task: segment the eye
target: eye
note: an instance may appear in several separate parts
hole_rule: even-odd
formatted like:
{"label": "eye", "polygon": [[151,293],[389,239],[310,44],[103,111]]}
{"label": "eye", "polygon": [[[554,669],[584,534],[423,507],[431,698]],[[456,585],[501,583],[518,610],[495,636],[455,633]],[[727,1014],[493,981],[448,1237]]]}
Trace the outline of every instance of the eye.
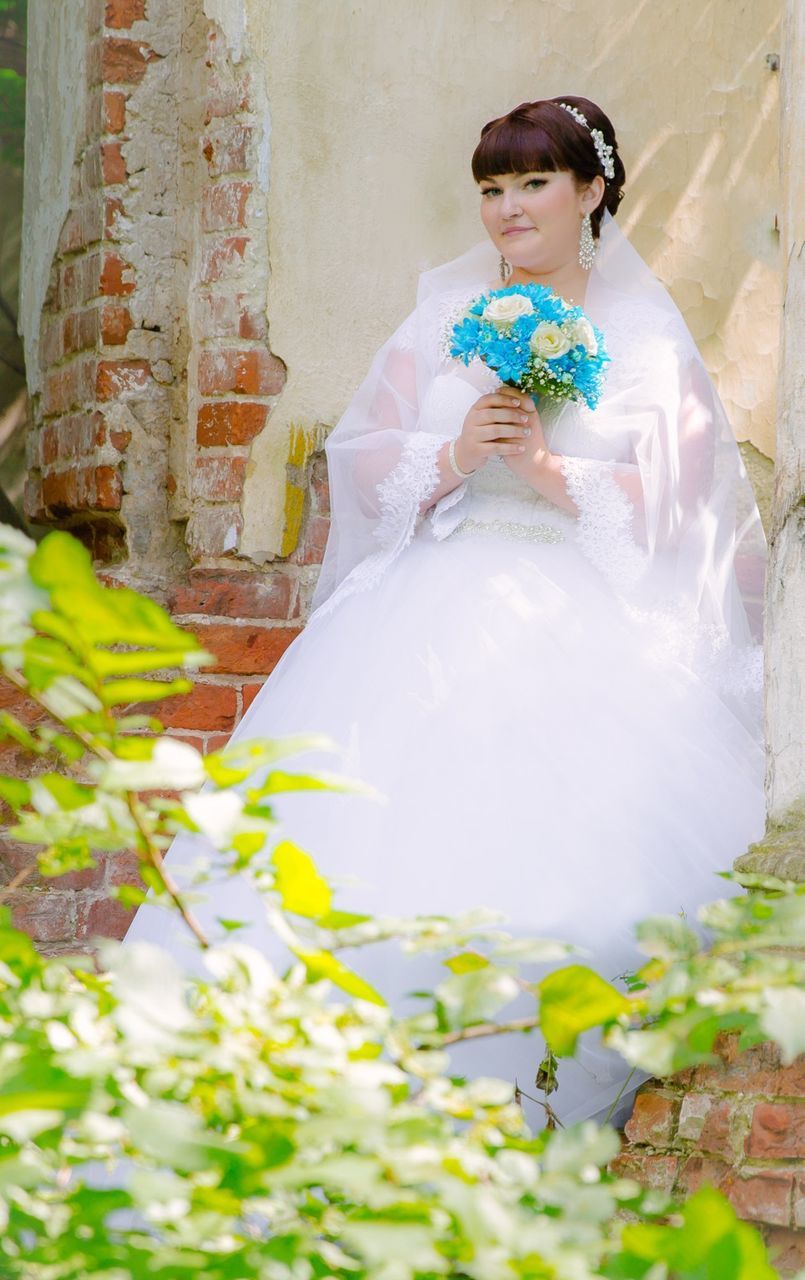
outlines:
{"label": "eye", "polygon": [[[481,189],[481,196],[487,196],[500,191],[500,188],[496,187],[489,187]],[[530,179],[524,185],[529,186],[535,184],[540,187],[546,184],[546,180],[542,179]]]}

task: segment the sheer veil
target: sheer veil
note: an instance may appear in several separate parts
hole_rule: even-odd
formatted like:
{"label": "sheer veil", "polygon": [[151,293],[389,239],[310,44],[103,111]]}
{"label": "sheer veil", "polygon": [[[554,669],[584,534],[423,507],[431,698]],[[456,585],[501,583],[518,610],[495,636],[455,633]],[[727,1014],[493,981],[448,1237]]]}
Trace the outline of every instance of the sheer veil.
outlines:
{"label": "sheer veil", "polygon": [[[486,901],[502,912],[516,937],[537,932],[583,944],[595,969],[611,980],[639,960],[633,941],[635,920],[710,898],[711,870],[746,847],[746,836],[762,829],[762,600],[767,548],[755,498],[725,411],[687,326],[668,293],[607,212],[583,306],[605,337],[611,359],[599,405],[539,403],[547,442],[561,468],[575,509],[563,508],[563,542],[448,538],[469,513],[493,511],[512,501],[506,459],[495,459],[434,502],[442,443],[458,435],[469,407],[500,382],[484,365],[451,359],[446,338],[452,319],[471,297],[498,285],[498,252],[488,238],[419,276],[416,305],[375,354],[368,372],[326,442],[332,522],[308,622],[236,727],[236,739],[291,734],[315,725],[343,744],[345,773],[370,781],[392,798],[386,813],[360,796],[330,797],[350,809],[316,808],[303,792],[276,797],[278,815],[293,841],[314,852],[326,874],[361,886],[352,908],[380,916],[463,911]],[[250,869],[233,877],[203,837],[181,831],[165,858],[178,882],[189,889],[188,872],[210,864],[212,878],[193,909],[216,944],[232,919],[248,925],[238,936],[284,969],[291,956],[268,918]],[[583,1034],[577,1057],[561,1063],[560,1114],[570,1124],[636,1089],[649,1073],[638,1071],[624,1087],[627,1065],[594,1031]],[[392,1001],[444,978],[442,963],[424,953],[401,966],[399,945],[383,944],[354,966]],[[535,1079],[530,1047],[515,1034],[455,1046],[458,1071]],[[203,973],[203,962],[178,914],[145,902],[136,914],[125,941],[157,940],[188,967]],[[540,508],[523,480],[523,515],[552,521],[557,509]],[[383,581],[377,609],[349,597]],[[498,782],[513,776],[510,815]],[[534,780],[545,765],[545,805]],[[394,562],[419,534],[407,561]],[[443,765],[455,766],[446,789]]]}
{"label": "sheer veil", "polygon": [[[761,719],[763,603],[767,548],[756,500],[726,413],[686,323],[671,295],[606,211],[583,308],[604,333],[611,359],[603,395],[595,410],[567,403],[551,420],[545,436],[553,452],[560,453],[568,490],[578,509],[578,544],[646,632],[646,642],[661,660],[684,663],[711,684],[756,733]],[[308,623],[331,611],[346,595],[373,585],[408,543],[421,519],[429,519],[437,538],[446,537],[458,523],[470,479],[422,512],[438,481],[437,454],[443,442],[458,435],[471,403],[499,381],[476,361],[468,367],[449,357],[444,338],[449,322],[469,297],[495,286],[500,256],[488,237],[455,258],[420,274],[415,307],[375,354],[367,374],[325,443],[331,494],[331,526]]]}

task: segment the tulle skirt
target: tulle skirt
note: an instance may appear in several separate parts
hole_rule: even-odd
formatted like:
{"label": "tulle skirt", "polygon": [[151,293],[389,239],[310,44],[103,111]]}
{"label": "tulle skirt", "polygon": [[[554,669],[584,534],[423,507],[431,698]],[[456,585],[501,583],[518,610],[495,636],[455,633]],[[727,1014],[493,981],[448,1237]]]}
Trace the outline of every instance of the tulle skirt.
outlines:
{"label": "tulle skirt", "polygon": [[[562,939],[586,948],[580,959],[612,981],[645,961],[634,940],[634,922],[653,914],[682,914],[695,928],[698,905],[741,890],[716,875],[764,833],[763,735],[683,665],[659,664],[605,583],[572,542],[539,543],[493,531],[458,533],[436,542],[425,521],[376,586],[341,600],[330,614],[316,613],[280,660],[236,730],[233,739],[322,731],[341,744],[341,753],[308,752],[287,758],[288,769],[325,768],[361,778],[379,789],[385,801],[341,793],[295,793],[271,798],[284,835],[309,851],[337,888],[339,909],[387,915],[455,913],[481,906],[504,913],[506,928],[517,935]],[[635,1072],[587,1031],[575,1059],[560,1059],[557,1090],[548,1100],[564,1124],[603,1113],[623,1090],[619,1117],[646,1073]],[[342,958],[375,985],[403,1013],[422,1007],[412,994],[447,976],[438,956],[404,956],[395,942],[342,952]],[[545,1048],[539,1033],[510,1035],[456,1044],[451,1056],[452,1073],[502,1076],[536,1097],[535,1074]],[[290,956],[268,928],[251,880],[243,874],[217,880],[196,912],[214,939],[226,937],[215,916],[250,921],[238,940],[253,943],[284,969]],[[147,903],[139,909],[125,940],[152,940],[167,946],[188,969],[200,964],[184,924]],[[192,864],[199,838],[179,836],[170,848],[168,864],[180,880]],[[524,996],[501,1012],[508,1019],[534,1010]],[[525,977],[536,978],[563,961],[526,966]],[[539,1129],[544,1109],[534,1104],[528,1118]]]}

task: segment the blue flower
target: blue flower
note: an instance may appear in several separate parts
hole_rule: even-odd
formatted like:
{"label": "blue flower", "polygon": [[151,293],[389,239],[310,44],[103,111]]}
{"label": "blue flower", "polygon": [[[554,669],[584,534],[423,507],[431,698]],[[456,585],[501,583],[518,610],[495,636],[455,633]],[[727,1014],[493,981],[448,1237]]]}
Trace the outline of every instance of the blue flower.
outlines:
{"label": "blue flower", "polygon": [[[606,367],[610,360],[602,331],[590,322],[598,345],[598,353],[592,357],[582,344],[576,344],[555,360],[543,360],[536,358],[530,347],[530,340],[537,325],[545,319],[564,326],[584,315],[583,309],[567,303],[548,286],[533,284],[515,284],[482,294],[465,309],[463,318],[453,326],[451,354],[466,364],[476,357],[496,372],[502,381],[512,383],[540,395],[547,394],[559,399],[584,399],[592,409],[599,400]],[[508,325],[500,326],[482,318],[490,300],[511,295],[527,297],[533,305],[533,312],[518,317]]]}

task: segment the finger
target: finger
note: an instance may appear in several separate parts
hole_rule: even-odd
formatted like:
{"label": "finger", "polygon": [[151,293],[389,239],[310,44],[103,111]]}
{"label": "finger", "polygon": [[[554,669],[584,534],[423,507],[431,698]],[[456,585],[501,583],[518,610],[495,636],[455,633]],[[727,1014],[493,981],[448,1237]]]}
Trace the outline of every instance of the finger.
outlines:
{"label": "finger", "polygon": [[520,389],[500,387],[496,393],[489,393],[493,397],[498,395],[505,398],[506,402],[517,404],[522,408],[529,412],[534,412],[537,408],[536,402],[530,394]]}
{"label": "finger", "polygon": [[504,425],[496,425],[494,424],[485,429],[484,433],[481,437],[481,441],[488,440],[520,440],[530,434],[526,428],[508,428]]}
{"label": "finger", "polygon": [[526,447],[522,444],[518,443],[513,443],[503,440],[497,440],[481,446],[486,453],[492,455],[499,454],[522,453]]}
{"label": "finger", "polygon": [[480,407],[509,407],[513,405],[518,405],[524,397],[519,393],[505,394],[501,392],[492,392],[480,398],[477,403]]}
{"label": "finger", "polygon": [[520,425],[528,425],[528,415],[517,410],[497,408],[498,409],[484,410],[480,412],[481,421],[485,423],[490,423],[497,422],[502,424],[509,423]]}

